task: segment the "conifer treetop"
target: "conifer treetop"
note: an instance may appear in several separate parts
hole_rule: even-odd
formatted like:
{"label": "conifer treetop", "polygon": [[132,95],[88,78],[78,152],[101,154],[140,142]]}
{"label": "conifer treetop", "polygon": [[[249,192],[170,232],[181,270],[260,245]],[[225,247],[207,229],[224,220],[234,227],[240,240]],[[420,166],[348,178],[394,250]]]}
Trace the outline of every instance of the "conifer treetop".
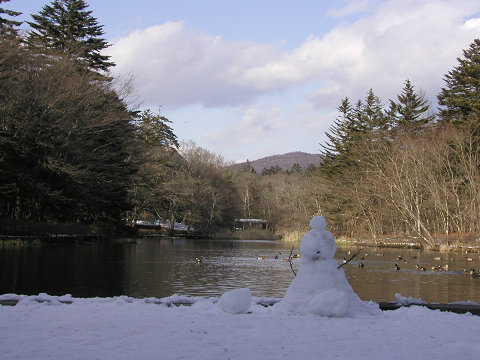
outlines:
{"label": "conifer treetop", "polygon": [[101,55],[101,50],[110,46],[102,36],[104,36],[103,25],[99,25],[97,19],[92,16],[92,11],[87,10],[88,4],[83,0],[55,0],[49,5],[45,5],[41,11],[37,14],[32,15],[33,21],[28,23],[32,29],[28,36],[27,40],[30,45],[36,47],[46,47],[44,48],[55,50],[73,57],[78,61],[85,64],[92,70],[106,70],[115,64],[109,61],[110,56]]}
{"label": "conifer treetop", "polygon": [[469,48],[463,51],[463,58],[457,58],[459,65],[445,75],[444,80],[447,86],[442,89],[438,97],[438,101],[441,106],[440,113],[441,117],[444,121],[458,125],[467,123],[473,119],[477,122],[480,116],[480,39],[476,39],[470,44]]}
{"label": "conifer treetop", "polygon": [[0,33],[10,33],[17,34],[18,30],[14,28],[19,26],[23,23],[21,22],[9,19],[2,17],[5,15],[11,17],[15,17],[20,15],[23,13],[3,8],[1,4],[5,2],[9,2],[11,0],[0,0],[0,29]]}

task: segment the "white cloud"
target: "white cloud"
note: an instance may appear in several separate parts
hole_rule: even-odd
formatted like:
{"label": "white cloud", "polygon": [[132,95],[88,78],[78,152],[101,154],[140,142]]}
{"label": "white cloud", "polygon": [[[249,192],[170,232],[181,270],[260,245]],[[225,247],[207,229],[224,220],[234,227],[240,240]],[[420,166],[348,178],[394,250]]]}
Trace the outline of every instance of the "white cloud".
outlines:
{"label": "white cloud", "polygon": [[468,20],[467,20],[464,25],[467,30],[474,30],[480,33],[480,18],[473,18]]}
{"label": "white cloud", "polygon": [[455,1],[392,0],[379,5],[373,14],[363,18],[352,24],[339,26],[323,37],[311,37],[296,49],[271,62],[247,70],[242,78],[244,82],[262,89],[268,89],[306,81],[319,80],[325,85],[319,88],[314,97],[321,103],[324,96],[327,103],[331,103],[331,97],[336,96],[338,100],[346,95],[361,96],[370,88],[377,89],[379,93],[386,95],[397,92],[407,78],[431,92],[438,90],[442,83],[442,77],[454,64],[461,51],[478,35],[477,19],[465,20],[472,12],[480,11],[480,4],[472,1],[465,1],[460,5]]}
{"label": "white cloud", "polygon": [[[292,51],[283,51],[280,44],[263,44],[225,41],[222,37],[190,31],[182,22],[171,22],[136,31],[116,42],[108,51],[117,65],[116,70],[122,73],[131,72],[135,79],[136,87],[148,106],[165,105],[171,108],[194,104],[204,107],[229,107],[238,113],[230,119],[227,113],[223,123],[208,124],[208,119],[200,119],[206,123],[203,140],[211,150],[222,153],[229,159],[246,159],[253,150],[260,156],[283,146],[293,152],[295,144],[312,148],[321,140],[325,131],[336,116],[334,110],[346,95],[354,101],[365,96],[370,87],[386,102],[401,91],[405,80],[409,78],[418,90],[423,89],[433,103],[443,84],[443,76],[457,64],[457,58],[480,33],[480,2],[476,0],[389,0],[385,1],[356,1],[329,15],[344,16],[368,10],[368,14],[350,23],[340,23],[328,33],[312,35]],[[267,106],[257,106],[266,97],[278,99],[278,103]],[[297,102],[298,106],[287,111],[283,100]],[[309,93],[292,91],[303,87],[309,88]],[[243,114],[237,122],[239,112]]]}
{"label": "white cloud", "polygon": [[238,123],[230,127],[222,129],[217,129],[210,131],[205,134],[205,140],[210,143],[214,143],[218,147],[227,146],[233,142],[238,146],[254,146],[270,136],[276,131],[278,130],[280,122],[278,121],[280,108],[269,109],[267,112],[257,108],[248,108],[243,115]]}
{"label": "white cloud", "polygon": [[207,148],[217,153],[225,154],[225,158],[237,162],[241,162],[248,159],[252,160],[271,155],[300,150],[313,153],[318,153],[319,143],[325,140],[325,132],[328,128],[332,119],[337,115],[333,112],[324,112],[312,111],[311,104],[303,103],[288,111],[280,107],[270,107],[262,105],[248,108],[233,125],[218,129],[207,131],[200,142],[207,144]]}
{"label": "white cloud", "polygon": [[[246,103],[263,94],[310,81],[319,81],[329,88],[320,87],[314,97],[320,101],[323,96],[341,98],[372,87],[382,93],[393,87],[397,90],[407,77],[428,91],[440,87],[442,75],[451,68],[460,52],[478,35],[479,19],[474,18],[466,21],[469,15],[480,10],[480,5],[475,1],[413,0],[391,0],[379,4],[371,14],[351,24],[340,25],[323,36],[311,36],[302,44],[292,51],[284,52],[274,44],[266,45],[249,42],[228,42],[217,36],[192,32],[179,22],[170,22],[134,32],[118,41],[108,50],[117,64],[116,70],[122,73],[132,72],[137,88],[148,104],[167,104],[171,107],[197,103],[207,106],[222,106]],[[346,9],[359,9],[368,6],[372,1],[353,1]]]}
{"label": "white cloud", "polygon": [[326,14],[330,16],[336,18],[348,16],[367,11],[370,7],[376,3],[376,1],[368,0],[355,0],[353,1],[349,1],[347,5],[342,8],[331,8]]}
{"label": "white cloud", "polygon": [[244,83],[260,89],[267,89],[280,87],[315,79],[319,79],[328,80],[336,76],[340,72],[346,71],[350,72],[357,71],[362,71],[358,67],[365,51],[364,39],[346,28],[339,28],[331,32],[322,38],[311,37],[297,49],[285,54],[281,58],[263,65],[247,69],[240,80]]}
{"label": "white cloud", "polygon": [[163,24],[136,31],[124,38],[119,39],[107,52],[117,64],[116,71],[120,73],[132,72],[138,89],[145,97],[145,102],[149,104],[167,104],[171,106],[181,106],[189,104],[199,103],[209,106],[221,106],[241,103],[251,99],[257,94],[256,89],[236,85],[236,79],[241,71],[246,68],[265,61],[273,56],[277,56],[276,49],[271,45],[264,45],[247,42],[226,42],[219,36],[195,33],[186,29],[182,22],[168,22]]}

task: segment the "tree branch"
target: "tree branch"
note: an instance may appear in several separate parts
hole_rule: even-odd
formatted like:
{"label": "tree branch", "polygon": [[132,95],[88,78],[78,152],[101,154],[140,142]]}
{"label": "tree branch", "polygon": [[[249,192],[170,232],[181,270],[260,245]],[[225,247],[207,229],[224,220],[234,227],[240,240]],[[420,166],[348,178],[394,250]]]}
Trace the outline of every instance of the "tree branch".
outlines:
{"label": "tree branch", "polygon": [[290,254],[288,258],[288,261],[290,265],[290,267],[294,275],[296,276],[296,273],[293,268],[292,261],[292,257],[294,248],[293,245],[290,253]]}
{"label": "tree branch", "polygon": [[351,256],[348,260],[338,266],[337,269],[339,269],[345,265],[358,255],[358,254],[362,249],[361,247],[356,253]]}

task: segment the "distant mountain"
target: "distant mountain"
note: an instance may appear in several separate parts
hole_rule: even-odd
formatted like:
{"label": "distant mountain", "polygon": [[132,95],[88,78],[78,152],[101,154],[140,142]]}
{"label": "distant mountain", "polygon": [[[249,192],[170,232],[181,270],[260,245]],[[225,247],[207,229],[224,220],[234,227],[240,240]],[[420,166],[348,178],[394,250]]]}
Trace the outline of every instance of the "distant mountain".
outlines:
{"label": "distant mountain", "polygon": [[[280,155],[276,155],[270,156],[256,160],[249,160],[255,171],[260,174],[264,168],[276,167],[277,165],[285,171],[290,171],[295,163],[297,163],[304,169],[308,168],[312,164],[316,166],[320,164],[321,160],[320,155],[316,154],[312,154],[303,152],[292,152]],[[247,164],[244,162],[236,165],[241,166]]]}

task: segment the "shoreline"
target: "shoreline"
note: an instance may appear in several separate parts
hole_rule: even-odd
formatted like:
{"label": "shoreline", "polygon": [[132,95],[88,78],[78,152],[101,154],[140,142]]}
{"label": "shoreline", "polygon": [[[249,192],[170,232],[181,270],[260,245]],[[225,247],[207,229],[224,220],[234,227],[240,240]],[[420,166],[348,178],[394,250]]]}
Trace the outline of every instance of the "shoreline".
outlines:
{"label": "shoreline", "polygon": [[[435,247],[423,246],[421,241],[418,237],[397,235],[379,237],[375,239],[360,235],[357,237],[352,237],[334,234],[338,246],[351,247],[392,248],[414,249],[447,252],[480,253],[480,238],[472,234],[445,236],[439,236],[437,245]],[[45,234],[31,235],[33,234],[14,235],[0,234],[0,244],[15,243],[26,245],[55,244],[85,242],[93,242],[108,241],[107,237],[95,235],[73,234]],[[293,244],[299,243],[305,232],[294,231],[278,237],[269,239],[261,238],[248,238],[251,240],[274,240]],[[164,234],[154,234],[138,234],[131,236],[127,235],[118,237],[127,239],[150,238],[160,238],[164,237],[181,239],[199,239],[198,237],[186,236],[167,236]],[[245,237],[232,238],[234,237],[225,237],[226,240],[241,239]],[[215,240],[220,238],[218,236],[214,236]]]}
{"label": "shoreline", "polygon": [[[388,248],[397,248],[452,252],[480,253],[480,236],[474,233],[462,234],[439,234],[434,237],[436,244],[435,246],[423,246],[421,238],[407,235],[395,235],[395,234],[380,236],[376,238],[364,234],[360,234],[354,237],[350,236],[341,235],[333,233],[338,246],[365,247]],[[285,234],[282,238],[283,241],[293,243],[299,243],[301,239],[306,232],[296,231],[285,232]]]}
{"label": "shoreline", "polygon": [[435,246],[432,247],[428,246],[423,246],[419,240],[416,241],[411,239],[393,238],[386,238],[373,240],[357,239],[342,237],[337,238],[337,244],[343,246],[353,246],[357,247],[361,246],[365,247],[388,248],[396,248],[413,249],[446,252],[457,252],[476,253],[480,253],[480,243],[454,241],[454,243],[450,242],[440,242]]}
{"label": "shoreline", "polygon": [[[431,310],[438,310],[442,312],[450,312],[460,314],[464,314],[469,313],[473,315],[480,316],[480,305],[475,303],[448,303],[444,304],[438,303],[410,302],[403,303],[398,301],[396,302],[378,302],[379,309],[383,311],[393,311],[398,310],[403,307],[418,306],[425,307]],[[51,296],[44,294],[30,296],[10,294],[0,294],[0,306],[15,306],[25,298],[31,298],[31,301],[40,304],[44,303],[49,304],[53,304],[72,305],[76,299],[74,298],[66,298]],[[197,297],[179,296],[180,297],[154,298],[131,298],[130,303],[134,300],[143,300],[148,304],[163,305],[169,307],[192,306],[197,302],[203,300],[208,300],[201,297]],[[256,305],[262,306],[266,308],[271,307],[280,302],[281,298],[273,298],[261,297],[252,299]],[[215,303],[218,299],[209,298]],[[129,297],[124,297],[128,303]]]}

